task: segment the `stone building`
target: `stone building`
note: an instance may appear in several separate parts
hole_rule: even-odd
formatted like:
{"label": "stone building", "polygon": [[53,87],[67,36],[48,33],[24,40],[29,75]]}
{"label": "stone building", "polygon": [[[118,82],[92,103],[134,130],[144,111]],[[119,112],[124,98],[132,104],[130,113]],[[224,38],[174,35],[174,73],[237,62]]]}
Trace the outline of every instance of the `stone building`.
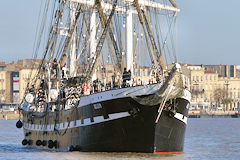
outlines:
{"label": "stone building", "polygon": [[[217,65],[213,66],[197,65],[188,65],[188,68],[191,72],[191,86],[192,98],[191,102],[192,106],[192,109],[204,109],[227,110],[225,111],[234,110],[238,110],[240,105],[239,106],[240,100],[240,79],[237,75],[237,68],[233,65],[230,66],[226,65],[225,66],[221,65],[217,66]],[[212,70],[205,70],[210,69]]]}
{"label": "stone building", "polygon": [[18,103],[19,101],[19,71],[21,68],[22,67],[13,63],[7,64],[4,63],[0,64],[0,103]]}
{"label": "stone building", "polygon": [[214,72],[223,77],[240,77],[240,72],[238,68],[240,68],[236,65],[204,65],[203,68],[204,66],[205,70],[208,70]]}
{"label": "stone building", "polygon": [[34,63],[36,66],[41,62],[38,60],[34,61],[30,59],[31,60],[19,60],[18,63],[11,63],[7,64],[3,62],[0,62],[0,103],[12,103],[17,104],[21,102],[29,79],[33,78],[36,74],[36,69],[33,69],[33,72],[32,70],[29,66]]}
{"label": "stone building", "polygon": [[[22,60],[18,60],[16,64],[20,65],[27,68],[38,68],[39,66],[42,62],[42,60],[40,59],[20,59]],[[43,62],[46,63],[46,60]]]}
{"label": "stone building", "polygon": [[11,97],[10,96],[10,83],[9,78],[10,80],[10,75],[8,71],[0,71],[0,103],[10,102]]}

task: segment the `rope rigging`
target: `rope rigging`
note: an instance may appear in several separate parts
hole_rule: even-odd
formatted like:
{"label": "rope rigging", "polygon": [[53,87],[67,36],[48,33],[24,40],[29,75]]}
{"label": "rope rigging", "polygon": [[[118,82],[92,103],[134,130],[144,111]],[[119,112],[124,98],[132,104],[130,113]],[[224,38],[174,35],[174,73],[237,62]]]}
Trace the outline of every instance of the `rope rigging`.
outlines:
{"label": "rope rigging", "polygon": [[[115,51],[116,57],[118,63],[117,64],[120,71],[121,69],[121,57],[118,47],[117,43],[114,36],[112,28],[110,27],[111,23],[110,21],[108,27],[108,33],[110,37],[111,41],[113,44],[113,46]],[[105,27],[107,22],[107,20],[106,15],[105,15],[102,7],[101,4],[100,0],[96,0],[96,4],[98,11],[102,27]],[[115,12],[116,4],[117,6],[117,1],[116,0],[113,6],[113,7],[115,6],[114,10]],[[113,12],[111,12],[109,17],[113,15],[115,13]],[[111,10],[113,11],[113,9]]]}
{"label": "rope rigging", "polygon": [[[35,83],[43,73],[43,69],[46,62],[51,63],[54,57],[58,59],[64,54],[70,50],[72,40],[75,32],[77,32],[77,48],[76,48],[78,55],[76,56],[79,61],[77,65],[81,65],[84,67],[88,65],[87,69],[83,69],[83,73],[78,73],[78,77],[81,74],[87,77],[86,80],[89,80],[100,61],[104,64],[105,59],[103,54],[107,54],[112,63],[116,63],[118,69],[121,73],[122,67],[122,54],[124,51],[124,45],[123,41],[125,40],[123,28],[126,13],[124,12],[121,13],[116,10],[118,2],[117,0],[113,1],[107,1],[111,6],[111,12],[107,17],[105,12],[109,12],[104,7],[101,0],[96,0],[94,7],[87,7],[79,3],[76,8],[76,13],[74,16],[74,22],[70,28],[69,26],[68,32],[66,36],[59,36],[60,30],[61,20],[67,20],[66,26],[69,24],[69,15],[63,16],[65,10],[71,8],[65,4],[70,2],[60,1],[58,7],[55,0],[53,4],[53,10],[49,10],[49,4],[46,7],[46,14],[50,12],[51,12],[51,18],[49,22],[52,24],[49,30],[48,40],[44,51],[41,63],[38,68],[38,76],[33,79]],[[137,26],[140,24],[146,42],[144,45],[136,40],[136,35],[134,40],[133,51],[134,59],[133,64],[136,64],[137,58],[134,56],[138,57],[139,64],[140,66],[140,52],[148,51],[148,55],[150,58],[154,69],[161,74],[166,67],[163,58],[163,50],[168,50],[169,56],[172,60],[177,57],[172,58],[170,48],[167,44],[167,40],[168,34],[172,34],[170,29],[167,33],[161,40],[160,34],[162,37],[161,28],[157,30],[158,24],[157,16],[155,16],[155,23],[151,14],[157,14],[157,9],[150,10],[149,7],[140,6],[138,0],[134,0],[132,5],[135,7],[134,14],[137,14],[140,23],[133,24]],[[89,58],[90,50],[88,47],[90,44],[88,39],[89,39],[92,29],[89,24],[88,18],[90,18],[90,14],[93,10],[93,8],[97,9],[99,16],[97,20],[99,24],[97,30],[99,30],[95,37],[98,41],[96,48],[95,56],[93,58]],[[36,51],[34,56],[36,56],[43,36],[44,25],[41,25],[39,39],[37,43]],[[104,42],[106,38],[108,42],[107,49],[104,46]],[[42,21],[45,25],[48,16],[46,15]],[[129,4],[127,5],[123,2],[126,11],[129,9]],[[173,21],[168,21],[168,27],[172,26]],[[120,16],[113,16],[114,13],[118,14]],[[106,49],[103,53],[102,48]],[[109,52],[104,52],[109,49]],[[46,1],[50,3],[50,0]],[[100,29],[102,30],[100,34]],[[140,49],[144,48],[144,50]],[[147,59],[143,59],[143,61]],[[135,35],[135,28],[134,33]]]}
{"label": "rope rigging", "polygon": [[[103,21],[102,23],[106,25],[103,26],[105,26],[103,30],[102,34],[99,40],[97,45],[96,50],[95,56],[91,59],[90,65],[88,69],[87,74],[88,74],[86,78],[88,79],[85,81],[88,81],[90,77],[92,77],[94,71],[96,67],[97,61],[99,61],[99,56],[101,53],[104,41],[108,30],[109,30],[109,26],[113,15],[116,8],[117,2],[117,0],[115,0],[114,4],[113,5],[112,10],[110,14],[108,20],[107,18],[106,24],[104,19],[103,17],[102,21]],[[97,5],[99,10],[100,14],[104,12],[99,8],[101,8],[101,4],[99,3],[95,4]],[[97,1],[100,2],[99,0]]]}

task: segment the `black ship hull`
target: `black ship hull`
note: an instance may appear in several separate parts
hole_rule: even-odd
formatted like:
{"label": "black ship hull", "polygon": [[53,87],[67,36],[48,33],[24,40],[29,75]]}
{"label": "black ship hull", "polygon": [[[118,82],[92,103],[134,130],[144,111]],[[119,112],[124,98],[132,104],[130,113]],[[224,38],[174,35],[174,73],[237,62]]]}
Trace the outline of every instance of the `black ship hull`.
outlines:
{"label": "black ship hull", "polygon": [[[23,110],[23,122],[25,138],[23,141],[23,145],[31,145],[38,148],[54,149],[64,151],[73,151],[75,150],[89,152],[147,152],[151,153],[166,152],[179,152],[183,151],[185,133],[188,109],[187,108],[189,101],[183,98],[177,98],[174,103],[169,105],[163,109],[159,121],[155,123],[158,114],[159,104],[154,106],[141,105],[130,97],[122,98],[104,101],[79,107],[75,107],[69,110],[41,113],[36,113]],[[172,110],[174,106],[175,110],[173,112]]]}

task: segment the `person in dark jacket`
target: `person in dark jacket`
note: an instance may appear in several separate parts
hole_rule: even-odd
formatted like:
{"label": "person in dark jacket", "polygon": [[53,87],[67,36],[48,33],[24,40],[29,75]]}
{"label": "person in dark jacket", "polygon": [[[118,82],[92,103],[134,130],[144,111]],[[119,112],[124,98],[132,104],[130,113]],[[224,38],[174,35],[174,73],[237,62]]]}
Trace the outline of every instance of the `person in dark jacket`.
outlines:
{"label": "person in dark jacket", "polygon": [[57,59],[55,57],[54,60],[52,64],[52,69],[55,70],[56,78],[57,78],[58,71],[56,70],[58,70],[58,66]]}
{"label": "person in dark jacket", "polygon": [[128,73],[128,79],[126,79],[130,81],[131,79],[131,70],[129,68]]}
{"label": "person in dark jacket", "polygon": [[129,80],[129,73],[128,73],[126,68],[124,68],[124,71],[122,76],[123,82],[123,87],[126,87],[126,81]]}

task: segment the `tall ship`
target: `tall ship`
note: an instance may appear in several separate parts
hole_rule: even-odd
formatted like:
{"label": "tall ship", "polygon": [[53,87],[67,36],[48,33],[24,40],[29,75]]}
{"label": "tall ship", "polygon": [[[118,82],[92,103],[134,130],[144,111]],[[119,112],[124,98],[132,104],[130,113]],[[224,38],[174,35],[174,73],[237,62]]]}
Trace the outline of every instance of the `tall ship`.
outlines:
{"label": "tall ship", "polygon": [[173,0],[56,0],[46,0],[40,13],[42,18],[38,26],[38,34],[35,45],[34,59],[41,57],[41,62],[37,69],[37,74],[29,82],[19,109],[23,118],[16,123],[18,128],[23,127],[24,133],[22,144],[44,149],[64,151],[102,152],[146,152],[150,153],[173,152],[182,152],[184,145],[184,138],[187,122],[188,108],[191,96],[188,78],[183,74],[181,66],[177,63],[176,52],[176,21],[179,10]]}

